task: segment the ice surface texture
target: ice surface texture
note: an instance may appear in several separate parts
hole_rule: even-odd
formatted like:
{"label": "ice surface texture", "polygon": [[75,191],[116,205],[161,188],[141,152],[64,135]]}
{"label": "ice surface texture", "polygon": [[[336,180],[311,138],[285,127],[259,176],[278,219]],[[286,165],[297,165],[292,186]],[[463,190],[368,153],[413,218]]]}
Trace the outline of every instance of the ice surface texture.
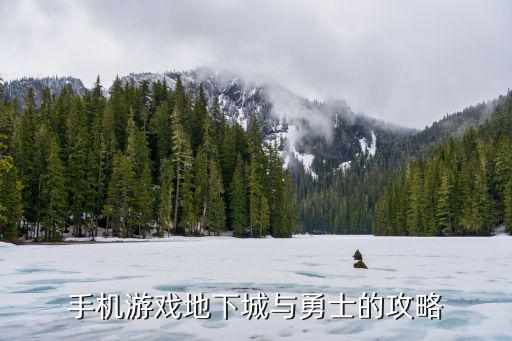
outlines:
{"label": "ice surface texture", "polygon": [[[415,238],[352,236],[315,236],[306,238],[245,240],[230,238],[175,238],[165,242],[95,244],[47,246],[16,246],[0,243],[0,339],[35,338],[52,340],[59,339],[136,339],[239,340],[330,340],[379,339],[399,340],[512,339],[512,237],[472,238]],[[75,320],[69,311],[69,294],[145,292],[156,295],[171,291],[175,292],[236,293],[254,292],[299,294],[318,291],[333,299],[341,292],[354,299],[364,292],[376,291],[382,296],[397,294],[401,291],[410,296],[434,292],[443,295],[444,308],[441,322],[426,319],[342,320],[284,320],[281,315],[272,316],[270,320],[248,321],[234,312],[226,322],[222,318],[222,306],[212,303],[212,320],[180,319],[153,319],[137,321],[102,321],[97,314],[86,315],[85,320]],[[358,248],[363,251],[368,270],[353,269],[352,253]]]}

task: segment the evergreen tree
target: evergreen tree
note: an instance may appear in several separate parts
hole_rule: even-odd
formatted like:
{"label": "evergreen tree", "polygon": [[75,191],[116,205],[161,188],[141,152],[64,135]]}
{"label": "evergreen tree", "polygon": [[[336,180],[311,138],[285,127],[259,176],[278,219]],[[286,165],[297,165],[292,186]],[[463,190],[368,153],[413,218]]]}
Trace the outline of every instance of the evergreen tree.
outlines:
{"label": "evergreen tree", "polygon": [[15,165],[18,170],[19,177],[23,184],[22,194],[25,218],[30,222],[34,222],[36,218],[37,194],[38,184],[38,180],[35,176],[34,171],[34,154],[36,126],[35,117],[35,99],[33,89],[29,89],[26,97],[24,109],[19,124],[16,128],[15,141],[15,151],[14,155]]}
{"label": "evergreen tree", "polygon": [[252,158],[249,165],[248,189],[249,201],[249,229],[251,237],[262,237],[268,232],[269,220],[269,210],[268,199],[264,196],[263,187],[259,179],[258,168],[259,170],[258,163],[255,158]]}
{"label": "evergreen tree", "polygon": [[213,98],[212,111],[211,115],[213,122],[213,129],[215,141],[217,145],[220,149],[224,144],[224,138],[226,133],[227,127],[226,117],[221,111],[217,97]]}
{"label": "evergreen tree", "polygon": [[180,76],[177,78],[173,95],[174,103],[174,112],[178,112],[180,117],[181,128],[186,135],[190,137],[191,131],[191,125],[190,102],[185,91],[182,81]]}
{"label": "evergreen tree", "polygon": [[465,209],[461,218],[461,222],[471,234],[483,235],[490,233],[487,230],[490,218],[489,214],[490,206],[490,202],[487,190],[486,178],[482,169],[476,173],[474,188],[468,199]]}
{"label": "evergreen tree", "polygon": [[218,236],[225,228],[226,221],[225,210],[225,204],[223,198],[224,191],[219,170],[219,166],[215,160],[211,160],[209,170],[209,179],[208,184],[209,188],[208,193],[208,208],[206,218],[206,224],[210,232]]}
{"label": "evergreen tree", "polygon": [[35,202],[34,211],[34,221],[35,225],[34,227],[35,237],[36,241],[40,238],[41,226],[43,215],[42,216],[44,204],[43,197],[43,192],[45,177],[47,170],[47,162],[52,136],[46,125],[43,124],[38,127],[35,137],[35,141],[33,153],[34,160],[33,161],[34,167],[33,176],[36,186],[32,191]]}
{"label": "evergreen tree", "polygon": [[103,95],[103,87],[100,80],[100,76],[98,75],[94,84],[93,87],[91,95],[91,106],[90,110],[96,115],[101,116],[103,111],[105,107],[106,101],[105,97]]}
{"label": "evergreen tree", "polygon": [[18,233],[17,224],[21,217],[23,208],[21,195],[22,185],[17,176],[17,169],[13,166],[11,157],[0,154],[0,239],[7,241],[15,241],[18,237]]}
{"label": "evergreen tree", "polygon": [[160,196],[158,213],[158,217],[159,225],[162,229],[167,231],[167,235],[170,236],[171,231],[174,227],[173,222],[173,203],[172,199],[173,197],[174,175],[172,163],[169,159],[165,159],[161,161],[160,172]]}
{"label": "evergreen tree", "polygon": [[436,216],[438,229],[430,230],[430,235],[437,235],[440,233],[449,233],[451,225],[450,198],[451,187],[449,177],[446,171],[443,171],[441,177],[441,181],[438,194],[437,208],[437,212]]}
{"label": "evergreen tree", "polygon": [[[251,118],[249,124],[248,132],[247,133],[248,149],[253,166],[256,173],[256,177],[261,181],[266,180],[266,158],[265,153],[263,147],[263,141],[259,124],[254,118]],[[237,141],[236,140],[236,145],[242,144]]]}
{"label": "evergreen tree", "polygon": [[170,93],[165,79],[162,81],[158,80],[152,83],[151,88],[151,92],[150,99],[148,105],[148,116],[151,121],[157,109],[165,102],[170,100]]}
{"label": "evergreen tree", "polygon": [[131,192],[133,196],[133,226],[138,228],[138,235],[145,237],[148,229],[152,220],[153,204],[153,200],[150,165],[149,164],[149,151],[146,142],[145,134],[139,130],[133,119],[133,115],[131,115],[127,124],[127,156],[130,162],[135,177],[132,184],[133,188]]}
{"label": "evergreen tree", "polygon": [[115,135],[115,142],[118,148],[123,151],[125,150],[127,143],[127,125],[130,111],[126,101],[124,97],[124,91],[119,77],[116,77],[111,88],[110,93],[110,99],[108,102],[108,109],[113,116],[113,131]]}
{"label": "evergreen tree", "polygon": [[398,184],[397,189],[399,191],[398,198],[398,202],[397,217],[395,220],[397,225],[394,229],[398,235],[408,235],[407,214],[409,207],[409,201],[408,194],[410,190],[410,182],[405,179],[401,179],[403,180]]}
{"label": "evergreen tree", "polygon": [[163,102],[158,108],[152,118],[151,123],[151,131],[154,135],[156,140],[156,148],[157,166],[161,160],[170,157],[172,144],[171,135],[172,128],[171,127],[171,117],[168,106],[167,102]]}
{"label": "evergreen tree", "polygon": [[207,102],[202,84],[199,89],[199,93],[194,103],[191,125],[191,143],[192,149],[195,153],[203,143],[203,137],[205,120],[209,119],[207,108]]}
{"label": "evergreen tree", "polygon": [[[204,228],[208,226],[210,231],[212,231],[211,225],[214,224],[217,231],[223,230],[225,226],[219,226],[219,220],[222,219],[225,224],[225,208],[222,197],[223,189],[221,176],[218,163],[218,153],[211,128],[212,124],[210,117],[206,116],[203,120],[202,144],[197,153],[194,165],[195,183],[195,198],[196,216],[198,217],[197,232],[202,232]],[[217,209],[222,206],[222,212],[213,212],[211,211]],[[219,200],[223,201],[221,206]]]}
{"label": "evergreen tree", "polygon": [[223,183],[229,184],[232,181],[233,173],[237,165],[237,156],[235,142],[235,135],[233,127],[228,127],[225,132],[225,134],[223,137],[223,142],[220,153],[221,170],[223,179]]}
{"label": "evergreen tree", "polygon": [[289,236],[286,215],[286,196],[284,184],[284,172],[282,162],[276,146],[275,144],[270,146],[268,158],[269,160],[269,175],[268,177],[270,181],[269,187],[270,195],[269,201],[270,211],[270,232],[273,237],[285,237]]}
{"label": "evergreen tree", "polygon": [[86,201],[88,205],[88,211],[92,211],[94,224],[93,238],[97,235],[97,230],[102,209],[107,194],[106,191],[109,188],[106,186],[107,182],[105,171],[106,164],[104,156],[104,143],[102,131],[103,115],[107,101],[103,95],[100,77],[98,76],[91,92],[86,94],[86,99],[85,106],[87,113],[87,130],[89,145],[87,156],[87,162],[89,166],[88,175],[88,184],[87,197]]}
{"label": "evergreen tree", "polygon": [[113,225],[113,232],[114,236],[119,236],[126,237],[131,235],[131,229],[133,209],[133,184],[135,180],[135,174],[129,158],[121,153],[114,155],[112,179],[109,184],[108,197],[107,203],[104,211],[108,216],[110,221]]}
{"label": "evergreen tree", "polygon": [[504,194],[505,208],[505,223],[510,234],[511,232],[512,234],[512,176],[511,176],[505,188]]}
{"label": "evergreen tree", "polygon": [[286,236],[283,232],[283,236],[291,237],[294,232],[295,234],[298,230],[299,224],[299,209],[297,199],[298,195],[297,194],[296,185],[293,180],[291,172],[287,170],[284,177],[284,187],[285,193],[284,197],[285,201],[285,218]]}
{"label": "evergreen tree", "polygon": [[423,235],[439,235],[440,233],[437,218],[438,187],[439,187],[438,183],[440,178],[439,163],[439,159],[434,157],[433,157],[426,160],[425,165],[425,172],[423,188],[424,210],[424,228]]}
{"label": "evergreen tree", "polygon": [[90,227],[91,210],[90,212],[91,203],[87,202],[90,186],[89,182],[90,178],[88,173],[89,169],[88,163],[89,143],[88,135],[86,129],[86,117],[82,100],[78,97],[74,97],[72,105],[72,109],[67,122],[67,136],[69,156],[68,163],[68,175],[70,198],[70,208],[72,217],[73,231],[73,235],[79,237],[83,235],[83,230],[84,224],[89,223],[88,228]]}
{"label": "evergreen tree", "polygon": [[106,195],[106,189],[105,187],[106,181],[104,177],[104,169],[103,148],[101,132],[101,116],[96,114],[93,120],[92,125],[88,134],[89,147],[87,151],[87,163],[89,167],[87,174],[87,211],[92,212],[94,227],[92,232],[94,238],[97,234],[97,231],[99,219]]}
{"label": "evergreen tree", "polygon": [[386,218],[385,215],[384,200],[384,196],[381,196],[377,202],[375,207],[374,220],[373,219],[372,233],[377,236],[384,235],[384,231],[383,226],[384,223]]}
{"label": "evergreen tree", "polygon": [[477,234],[481,230],[483,230],[485,223],[484,217],[479,206],[479,202],[478,193],[474,192],[466,199],[466,201],[460,221],[461,224],[468,232]]}
{"label": "evergreen tree", "polygon": [[246,195],[244,179],[243,162],[240,156],[239,156],[230,186],[229,191],[230,204],[229,209],[229,215],[233,231],[235,236],[240,237],[246,236],[246,232],[245,229],[248,221],[246,207]]}
{"label": "evergreen tree", "polygon": [[16,114],[12,107],[6,104],[3,100],[3,95],[0,87],[0,148],[3,154],[12,154],[14,146],[15,130]]}
{"label": "evergreen tree", "polygon": [[60,159],[60,151],[56,139],[52,136],[50,141],[46,165],[46,169],[43,182],[42,195],[43,208],[42,213],[42,220],[45,232],[45,239],[50,240],[61,240],[64,229],[66,216],[66,196],[64,174],[64,168]]}
{"label": "evergreen tree", "polygon": [[44,87],[42,91],[42,95],[41,104],[39,108],[36,112],[36,125],[47,124],[48,124],[53,111],[53,98],[51,95],[50,90],[48,87]]}
{"label": "evergreen tree", "polygon": [[[177,230],[180,229],[182,233],[186,233],[187,229],[192,230],[194,222],[193,196],[192,181],[193,157],[188,136],[184,131],[182,125],[182,114],[177,102],[175,109],[172,116],[173,133],[172,138],[172,160],[175,177],[175,185],[174,196],[175,200],[174,211],[174,220],[173,224]],[[178,216],[180,216],[180,220],[178,225]]]}
{"label": "evergreen tree", "polygon": [[[108,184],[110,182],[113,170],[113,161],[114,157],[118,150],[119,150],[114,128],[115,126],[114,113],[110,105],[107,105],[104,111],[103,117],[101,121],[100,147],[101,163],[101,179],[102,183]],[[106,194],[104,192],[104,197]]]}
{"label": "evergreen tree", "polygon": [[494,150],[495,154],[494,161],[494,168],[493,185],[495,189],[495,197],[497,202],[498,220],[501,220],[504,214],[505,206],[505,189],[509,179],[512,174],[512,156],[510,150],[510,146],[512,146],[511,140],[505,135],[501,135],[496,142]]}
{"label": "evergreen tree", "polygon": [[68,143],[68,130],[67,123],[70,113],[72,110],[72,104],[74,96],[71,86],[65,86],[64,88],[58,96],[55,101],[49,118],[51,130],[56,136],[59,146],[61,155],[61,159],[65,164],[69,158]]}
{"label": "evergreen tree", "polygon": [[263,146],[262,138],[258,122],[253,118],[251,118],[247,134],[248,148],[250,157],[247,184],[248,188],[249,204],[248,208],[249,212],[249,228],[251,237],[257,236],[260,237],[266,235],[269,231],[269,205],[268,196],[270,191],[266,164],[267,164]]}
{"label": "evergreen tree", "polygon": [[206,150],[203,146],[198,152],[194,161],[194,171],[195,179],[194,186],[195,190],[194,195],[194,206],[196,210],[196,216],[198,217],[198,221],[196,229],[198,233],[204,230],[206,223],[206,217],[209,209],[208,205],[209,191],[209,163]]}
{"label": "evergreen tree", "polygon": [[414,163],[410,176],[411,185],[410,189],[409,198],[410,203],[407,218],[407,223],[410,235],[420,235],[423,233],[424,221],[424,208],[423,185],[423,181],[422,166],[420,161]]}

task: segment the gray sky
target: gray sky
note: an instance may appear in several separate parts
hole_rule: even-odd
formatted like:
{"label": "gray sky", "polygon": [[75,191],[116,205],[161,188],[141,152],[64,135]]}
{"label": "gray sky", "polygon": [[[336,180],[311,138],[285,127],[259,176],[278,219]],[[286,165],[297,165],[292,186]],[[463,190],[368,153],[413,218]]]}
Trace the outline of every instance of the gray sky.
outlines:
{"label": "gray sky", "polygon": [[302,96],[321,99],[344,98],[353,109],[405,126],[421,128],[444,115],[480,101],[493,98],[512,87],[512,1],[413,1],[409,0],[371,1],[284,1],[274,0],[234,1],[20,1],[0,0],[0,75],[7,80],[22,76],[69,75],[80,77],[88,87],[99,73],[106,85],[117,75],[124,75],[130,72],[177,70],[206,66],[219,70],[228,70],[255,80],[274,80]]}

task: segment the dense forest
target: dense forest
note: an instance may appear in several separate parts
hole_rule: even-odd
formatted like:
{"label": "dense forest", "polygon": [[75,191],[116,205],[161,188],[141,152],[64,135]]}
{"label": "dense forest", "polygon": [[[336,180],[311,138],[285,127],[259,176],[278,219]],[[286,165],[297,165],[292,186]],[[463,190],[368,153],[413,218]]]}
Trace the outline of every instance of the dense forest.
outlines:
{"label": "dense forest", "polygon": [[[304,229],[314,233],[356,234],[366,234],[371,233],[374,206],[377,200],[387,182],[389,171],[406,157],[398,146],[405,136],[384,129],[376,130],[379,137],[377,143],[377,152],[373,156],[363,152],[356,153],[346,169],[333,169],[322,162],[318,162],[315,169],[318,173],[318,179],[314,179],[303,172],[294,172],[298,188],[300,208],[300,220]],[[348,122],[344,122],[336,128],[335,134],[339,136],[353,136],[349,131],[355,128]]]}
{"label": "dense forest", "polygon": [[[346,105],[331,106],[317,102],[305,103],[332,121],[332,137],[328,138],[301,122],[307,133],[289,149],[281,134],[286,123],[271,120],[272,105],[261,88],[245,86],[232,80],[226,84],[214,78],[201,78],[192,73],[182,74],[188,80],[182,84],[180,72],[166,75],[175,86],[145,74],[117,79],[107,92],[98,81],[90,91],[78,79],[69,78],[26,79],[9,83],[0,90],[0,233],[6,240],[18,237],[55,240],[67,236],[110,236],[133,237],[218,234],[229,231],[240,237],[269,235],[286,238],[296,231],[314,233],[402,235],[434,235],[489,234],[493,227],[506,223],[508,161],[502,163],[498,151],[506,154],[509,138],[506,133],[495,134],[508,126],[496,122],[498,115],[507,116],[510,94],[447,116],[420,131],[396,127],[362,115],[354,115]],[[241,126],[241,108],[247,111],[248,123]],[[306,155],[313,160],[309,168],[299,159]],[[288,170],[283,169],[282,157],[286,159]],[[477,198],[475,192],[487,193]]]}
{"label": "dense forest", "polygon": [[427,157],[420,155],[394,174],[377,203],[373,228],[373,233],[377,235],[404,235],[427,236],[452,235],[489,235],[493,228],[501,225],[512,226],[512,95],[510,94],[500,101],[490,118],[477,128],[469,127],[461,138],[449,137],[444,143],[437,145]]}
{"label": "dense forest", "polygon": [[104,236],[137,237],[176,235],[216,235],[229,230],[237,237],[261,237],[269,234],[276,237],[289,237],[298,227],[298,203],[292,176],[283,167],[276,143],[264,142],[257,120],[250,120],[246,132],[237,122],[227,122],[215,101],[209,106],[201,84],[191,84],[185,89],[179,78],[173,91],[164,82],[143,82],[139,87],[131,83],[124,84],[117,78],[105,97],[99,78],[93,88],[82,95],[73,93],[71,86],[67,86],[57,96],[45,87],[40,105],[36,106],[33,89],[29,90],[22,104],[6,100],[0,84],[0,236],[5,240],[14,240],[20,237],[39,240],[61,240],[66,233],[76,236]]}
{"label": "dense forest", "polygon": [[[316,180],[300,169],[294,172],[299,194],[300,220],[303,230],[314,233],[359,234],[373,233],[377,203],[387,187],[410,160],[424,159],[436,150],[437,146],[450,139],[459,140],[467,129],[478,127],[491,117],[494,107],[503,107],[510,96],[501,96],[494,100],[468,107],[458,112],[447,115],[440,120],[420,131],[402,130],[387,126],[382,122],[374,122],[364,117],[353,120],[341,118],[334,131],[334,140],[319,145],[330,143],[336,146],[345,146],[342,155],[352,155],[347,167],[343,169],[333,167],[329,157],[332,153],[332,147],[325,146],[326,152],[315,150],[314,170],[318,175]],[[377,136],[375,155],[370,155],[359,148],[358,136],[365,128],[374,131]]]}

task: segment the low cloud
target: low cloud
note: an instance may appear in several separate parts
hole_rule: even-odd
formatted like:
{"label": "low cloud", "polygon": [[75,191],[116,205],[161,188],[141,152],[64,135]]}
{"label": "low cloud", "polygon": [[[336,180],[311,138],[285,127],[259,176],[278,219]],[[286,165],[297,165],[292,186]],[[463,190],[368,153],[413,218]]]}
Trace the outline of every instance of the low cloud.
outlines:
{"label": "low cloud", "polygon": [[204,66],[219,70],[227,70],[258,82],[276,82],[300,95],[325,101],[330,98],[344,99],[355,110],[399,124],[419,128],[449,113],[507,91],[512,81],[512,46],[507,43],[512,29],[512,3],[508,1],[329,1],[210,1],[16,1],[0,0],[0,74],[6,79],[29,75],[72,75],[82,78],[85,84],[91,84],[98,73],[108,85],[116,74],[123,75],[130,72],[180,70]]}

